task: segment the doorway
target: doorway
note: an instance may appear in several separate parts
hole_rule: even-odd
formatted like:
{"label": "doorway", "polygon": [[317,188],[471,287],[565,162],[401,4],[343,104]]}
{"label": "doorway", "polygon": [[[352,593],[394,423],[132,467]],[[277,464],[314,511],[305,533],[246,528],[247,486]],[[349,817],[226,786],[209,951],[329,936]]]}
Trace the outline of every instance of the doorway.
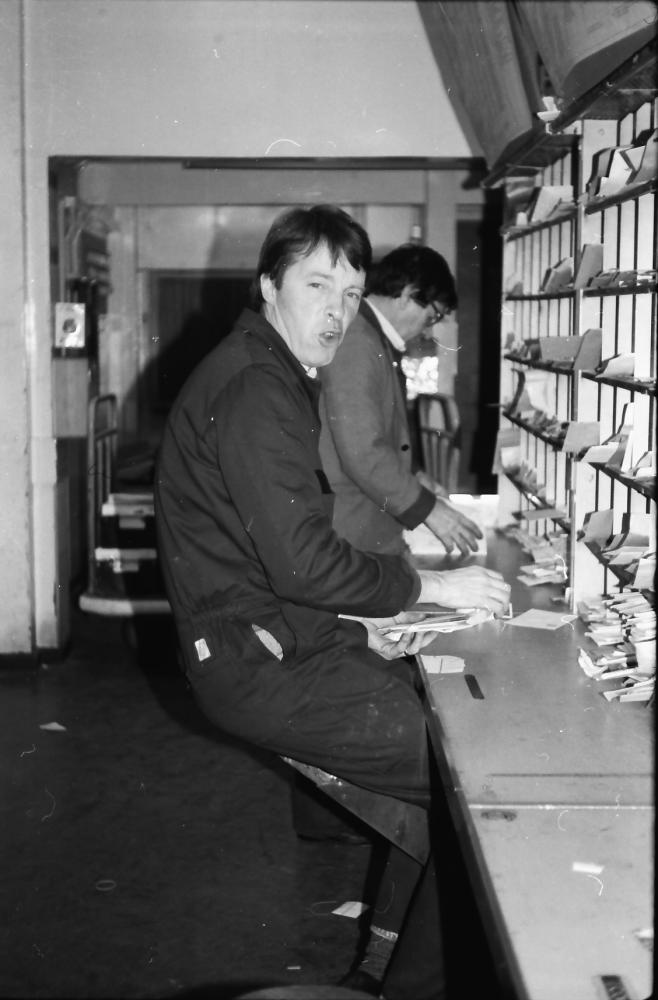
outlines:
{"label": "doorway", "polygon": [[153,270],[148,273],[148,298],[149,302],[144,364],[141,373],[139,393],[140,409],[139,434],[151,441],[158,441],[167,414],[186,379],[205,356],[228,335],[243,309],[249,304],[249,294],[253,276],[249,271],[167,271]]}

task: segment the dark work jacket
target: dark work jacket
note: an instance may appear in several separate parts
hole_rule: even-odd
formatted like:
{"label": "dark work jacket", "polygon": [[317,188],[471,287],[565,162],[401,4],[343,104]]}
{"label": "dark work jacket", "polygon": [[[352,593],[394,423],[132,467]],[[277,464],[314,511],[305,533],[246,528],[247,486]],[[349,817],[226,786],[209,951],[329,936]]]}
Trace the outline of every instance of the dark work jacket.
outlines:
{"label": "dark work jacket", "polygon": [[220,645],[236,624],[248,628],[259,625],[273,635],[286,656],[294,656],[300,642],[307,652],[321,636],[325,642],[347,625],[337,615],[390,616],[412,605],[418,597],[421,582],[403,557],[369,555],[351,547],[332,530],[332,495],[318,455],[320,382],[310,378],[274,328],[259,314],[245,309],[231,335],[205,358],[184,386],[169,415],[158,458],[155,493],[159,553],[167,592],[178,627],[186,660],[207,656],[206,646]]}

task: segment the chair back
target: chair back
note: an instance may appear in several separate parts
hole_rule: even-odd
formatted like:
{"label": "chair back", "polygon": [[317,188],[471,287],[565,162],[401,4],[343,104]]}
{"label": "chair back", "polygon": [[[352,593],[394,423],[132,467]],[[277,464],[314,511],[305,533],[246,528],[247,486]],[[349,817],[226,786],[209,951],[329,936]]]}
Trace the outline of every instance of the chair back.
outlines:
{"label": "chair back", "polygon": [[421,454],[424,470],[450,493],[458,492],[458,479],[460,455],[460,421],[458,408],[454,397],[437,393],[419,395],[416,402],[418,426],[421,446]]}

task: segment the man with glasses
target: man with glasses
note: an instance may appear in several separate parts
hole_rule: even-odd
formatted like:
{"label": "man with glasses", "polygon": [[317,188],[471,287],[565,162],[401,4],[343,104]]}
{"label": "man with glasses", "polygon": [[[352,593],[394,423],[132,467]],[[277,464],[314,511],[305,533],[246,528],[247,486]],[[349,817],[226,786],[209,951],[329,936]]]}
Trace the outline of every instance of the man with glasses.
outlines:
{"label": "man with glasses", "polygon": [[343,344],[330,365],[322,369],[321,423],[322,429],[320,448],[323,466],[336,497],[333,521],[337,533],[365,552],[403,554],[406,549],[402,531],[425,523],[450,552],[457,549],[464,557],[476,550],[480,533],[476,525],[450,505],[442,486],[431,481],[426,474],[412,472],[412,448],[407,418],[405,381],[400,361],[408,343],[420,335],[429,336],[436,325],[457,306],[454,280],[445,259],[430,247],[406,243],[390,252],[371,271],[364,300]]}

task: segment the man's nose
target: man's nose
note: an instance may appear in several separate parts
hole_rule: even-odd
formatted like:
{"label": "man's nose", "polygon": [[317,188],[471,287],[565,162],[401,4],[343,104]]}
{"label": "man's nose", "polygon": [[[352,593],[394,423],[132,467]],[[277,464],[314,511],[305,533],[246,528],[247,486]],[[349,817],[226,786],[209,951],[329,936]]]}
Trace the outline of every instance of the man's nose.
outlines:
{"label": "man's nose", "polygon": [[342,321],[344,314],[344,306],[342,296],[337,293],[330,296],[327,306],[327,315],[332,319]]}

